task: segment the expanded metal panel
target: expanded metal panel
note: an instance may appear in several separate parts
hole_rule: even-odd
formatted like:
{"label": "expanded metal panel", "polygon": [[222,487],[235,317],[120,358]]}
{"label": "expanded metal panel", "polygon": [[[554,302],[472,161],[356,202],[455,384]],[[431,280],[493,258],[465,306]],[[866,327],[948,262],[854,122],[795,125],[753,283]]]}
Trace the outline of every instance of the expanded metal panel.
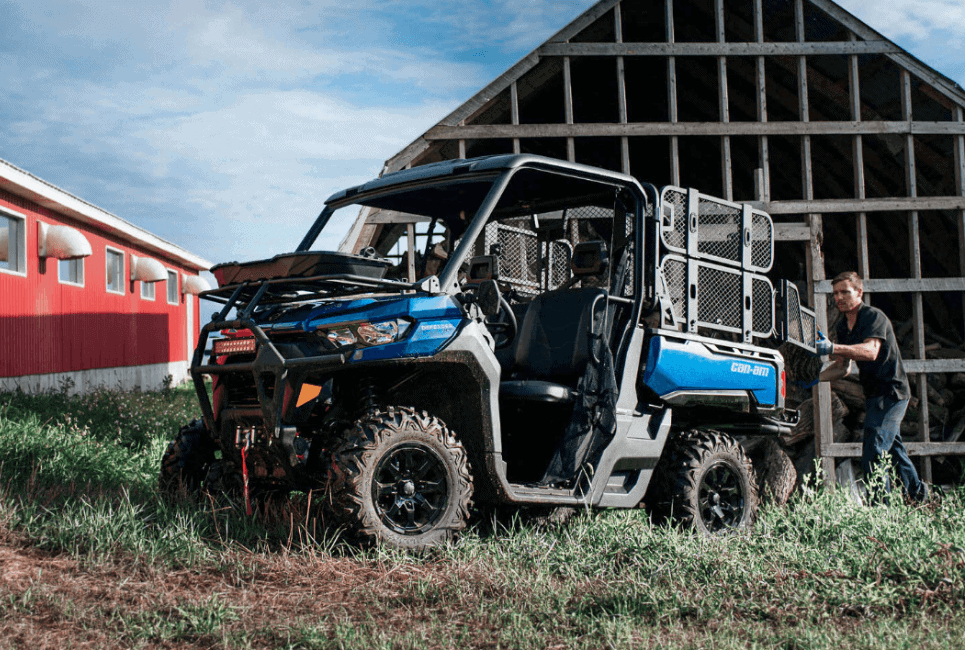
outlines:
{"label": "expanded metal panel", "polygon": [[753,267],[765,272],[773,266],[773,252],[774,230],[772,221],[766,214],[755,211],[752,214],[752,239],[751,246],[752,250],[751,263]]}
{"label": "expanded metal panel", "polygon": [[817,337],[816,320],[815,313],[802,305],[797,287],[789,282],[784,282],[786,296],[784,309],[785,331],[787,340],[813,350]]}
{"label": "expanded metal panel", "polygon": [[[744,206],[721,199],[674,187],[665,187],[662,191],[661,239],[665,247],[672,251],[731,266],[739,266],[755,272],[767,272],[773,264],[773,223],[766,213],[748,208],[746,225]],[[690,196],[696,199],[696,213],[690,213]]]}
{"label": "expanded metal panel", "polygon": [[729,332],[741,332],[743,293],[742,272],[735,270],[698,263],[697,297],[698,301],[697,317],[698,325]]}
{"label": "expanded metal panel", "polygon": [[698,253],[722,262],[740,264],[742,248],[741,233],[741,209],[700,195],[698,203],[698,219],[696,232]]}
{"label": "expanded metal panel", "polygon": [[661,217],[661,238],[665,246],[677,252],[686,252],[686,231],[688,218],[687,201],[687,192],[678,188],[668,187],[662,190],[661,199],[663,210]]}
{"label": "expanded metal panel", "polygon": [[754,277],[752,281],[753,334],[760,337],[770,337],[774,331],[774,318],[775,314],[774,303],[774,290],[768,278]]}
{"label": "expanded metal panel", "polygon": [[675,321],[681,323],[688,323],[689,285],[688,267],[696,270],[696,289],[693,293],[693,301],[697,309],[695,327],[730,333],[743,333],[743,307],[748,300],[751,306],[749,327],[754,336],[765,338],[773,334],[775,319],[773,286],[767,277],[759,275],[750,275],[750,296],[744,295],[744,280],[748,274],[738,269],[697,261],[690,261],[682,256],[668,255],[662,261],[660,269]]}
{"label": "expanded metal panel", "polygon": [[664,281],[665,288],[670,299],[675,321],[682,323],[686,321],[686,298],[687,276],[687,265],[686,260],[673,256],[667,256],[662,262],[660,271]]}

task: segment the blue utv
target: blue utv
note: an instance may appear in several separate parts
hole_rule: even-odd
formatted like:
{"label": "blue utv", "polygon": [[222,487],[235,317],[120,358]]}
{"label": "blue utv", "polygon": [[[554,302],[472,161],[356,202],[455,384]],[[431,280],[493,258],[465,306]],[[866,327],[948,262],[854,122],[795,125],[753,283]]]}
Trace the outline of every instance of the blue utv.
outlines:
{"label": "blue utv", "polygon": [[[814,349],[815,313],[803,308],[794,284],[768,279],[774,256],[773,220],[760,210],[675,187],[657,188],[622,173],[530,155],[504,155],[434,163],[389,174],[333,195],[294,252],[255,262],[221,264],[212,270],[220,287],[202,295],[225,306],[203,326],[191,369],[204,418],[183,428],[162,459],[160,488],[229,491],[248,501],[271,493],[311,492],[356,540],[419,549],[446,542],[466,526],[472,505],[636,508],[643,503],[705,533],[749,527],[759,504],[753,466],[737,438],[776,436],[793,426],[797,413],[785,409],[784,361],[775,346],[786,340]],[[332,252],[332,234],[354,224],[350,239],[374,243],[355,254]]]}

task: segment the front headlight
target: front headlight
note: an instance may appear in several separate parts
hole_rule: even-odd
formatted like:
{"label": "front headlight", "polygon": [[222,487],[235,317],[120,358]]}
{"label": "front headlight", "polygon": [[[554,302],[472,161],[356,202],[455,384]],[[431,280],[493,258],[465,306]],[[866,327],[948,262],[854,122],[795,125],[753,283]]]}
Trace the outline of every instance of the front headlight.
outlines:
{"label": "front headlight", "polygon": [[402,339],[412,324],[404,318],[378,322],[365,322],[320,328],[320,333],[337,346],[342,347],[358,344],[369,346],[385,345]]}

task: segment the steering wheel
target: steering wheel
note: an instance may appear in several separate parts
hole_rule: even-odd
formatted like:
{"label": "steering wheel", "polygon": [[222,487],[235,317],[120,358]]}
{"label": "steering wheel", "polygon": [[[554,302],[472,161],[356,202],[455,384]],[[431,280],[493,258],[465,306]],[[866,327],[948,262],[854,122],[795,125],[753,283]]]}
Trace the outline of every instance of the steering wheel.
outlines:
{"label": "steering wheel", "polygon": [[488,330],[495,340],[495,349],[502,349],[507,347],[512,343],[516,336],[518,329],[518,322],[516,316],[507,300],[501,294],[499,297],[499,309],[497,313],[491,316],[487,316],[484,322]]}

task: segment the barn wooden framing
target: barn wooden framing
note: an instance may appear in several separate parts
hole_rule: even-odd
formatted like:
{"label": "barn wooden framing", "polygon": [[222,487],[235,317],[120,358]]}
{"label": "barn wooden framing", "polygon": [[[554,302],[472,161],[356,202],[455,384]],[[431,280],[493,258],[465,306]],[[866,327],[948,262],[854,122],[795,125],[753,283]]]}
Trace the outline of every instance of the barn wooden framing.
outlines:
{"label": "barn wooden framing", "polygon": [[[965,290],[965,91],[829,0],[601,0],[389,160],[385,172],[441,160],[497,153],[530,152],[617,169],[654,183],[691,186],[735,201],[752,201],[775,217],[779,260],[774,273],[804,282],[822,328],[827,329],[829,276],[854,267],[866,278],[866,294],[912,324],[913,348],[905,368],[916,375],[965,372],[965,359],[926,357],[926,328],[944,330],[957,342],[965,339],[962,297]],[[342,250],[357,251],[370,244],[382,252],[402,234],[413,248],[414,224],[397,215],[362,213],[343,242]],[[815,444],[826,474],[833,473],[835,458],[861,456],[860,444],[833,441],[829,387],[824,383],[815,390]],[[920,441],[906,444],[912,456],[921,456],[923,478],[932,480],[932,456],[965,453],[965,443],[932,441],[927,381],[917,381]]]}

